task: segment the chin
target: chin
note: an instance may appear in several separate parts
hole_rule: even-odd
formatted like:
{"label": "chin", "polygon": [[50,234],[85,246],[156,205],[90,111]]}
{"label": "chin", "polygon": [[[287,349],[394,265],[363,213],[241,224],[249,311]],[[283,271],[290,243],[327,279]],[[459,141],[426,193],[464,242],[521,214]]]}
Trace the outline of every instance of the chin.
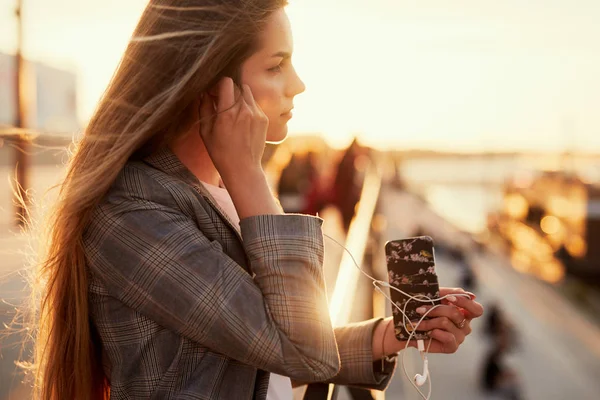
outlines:
{"label": "chin", "polygon": [[285,125],[276,129],[271,129],[271,125],[267,133],[266,140],[267,143],[274,144],[278,144],[282,142],[287,138],[288,130],[287,124]]}

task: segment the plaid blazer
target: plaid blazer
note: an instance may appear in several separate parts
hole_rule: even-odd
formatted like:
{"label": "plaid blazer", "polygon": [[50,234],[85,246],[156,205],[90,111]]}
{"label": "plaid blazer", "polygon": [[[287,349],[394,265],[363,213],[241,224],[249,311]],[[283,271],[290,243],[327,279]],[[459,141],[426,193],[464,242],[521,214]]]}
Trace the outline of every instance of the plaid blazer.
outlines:
{"label": "plaid blazer", "polygon": [[324,252],[320,218],[303,215],[262,215],[241,220],[241,234],[204,187],[169,149],[165,148],[140,161],[129,161],[94,212],[83,238],[89,277],[89,295],[92,324],[101,341],[104,370],[111,383],[111,398],[119,399],[265,399],[271,371],[302,382],[327,381],[383,390],[390,380],[395,363],[372,363],[372,333],[377,319],[333,330],[329,316],[322,268]]}

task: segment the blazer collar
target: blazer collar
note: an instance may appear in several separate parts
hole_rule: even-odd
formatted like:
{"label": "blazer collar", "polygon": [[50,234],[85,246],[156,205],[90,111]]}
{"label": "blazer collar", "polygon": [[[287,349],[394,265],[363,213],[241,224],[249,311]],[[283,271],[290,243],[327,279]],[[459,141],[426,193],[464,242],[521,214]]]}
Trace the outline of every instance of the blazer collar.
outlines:
{"label": "blazer collar", "polygon": [[178,177],[188,183],[192,183],[199,184],[200,182],[197,178],[179,159],[168,146],[165,146],[144,158],[144,161],[156,168],[170,175]]}
{"label": "blazer collar", "polygon": [[153,167],[162,171],[171,176],[178,178],[195,188],[211,205],[217,212],[230,226],[235,232],[238,237],[242,241],[239,230],[227,214],[220,206],[216,200],[201,182],[179,159],[168,146],[165,146],[144,158],[144,161]]}

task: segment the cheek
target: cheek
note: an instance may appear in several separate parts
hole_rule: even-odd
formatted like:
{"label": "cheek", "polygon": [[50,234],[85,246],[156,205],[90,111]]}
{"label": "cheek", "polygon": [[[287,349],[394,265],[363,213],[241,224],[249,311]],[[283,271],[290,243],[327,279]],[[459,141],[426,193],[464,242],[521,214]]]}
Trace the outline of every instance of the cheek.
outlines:
{"label": "cheek", "polygon": [[282,103],[282,89],[275,79],[264,78],[262,79],[250,79],[244,82],[250,86],[255,101],[269,119],[269,126],[266,140],[269,142],[279,142],[285,139],[287,132],[287,120],[281,117],[284,107],[289,106]]}
{"label": "cheek", "polygon": [[266,115],[271,119],[281,114],[280,108],[281,108],[279,97],[276,90],[273,90],[273,88],[262,88],[254,99],[261,108]]}
{"label": "cheek", "polygon": [[257,79],[246,82],[250,87],[254,98],[256,102],[261,108],[264,113],[271,119],[281,114],[282,109],[280,93],[280,89],[275,81],[271,79],[264,78],[262,79]]}

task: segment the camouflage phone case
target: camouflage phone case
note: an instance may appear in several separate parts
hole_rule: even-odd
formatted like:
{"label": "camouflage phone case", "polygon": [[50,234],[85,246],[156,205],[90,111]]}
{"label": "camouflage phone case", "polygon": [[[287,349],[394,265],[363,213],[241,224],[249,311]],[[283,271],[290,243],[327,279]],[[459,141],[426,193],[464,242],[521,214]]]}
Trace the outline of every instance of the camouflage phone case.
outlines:
{"label": "camouflage phone case", "polygon": [[[391,286],[401,290],[413,296],[423,295],[429,299],[439,298],[439,286],[435,266],[433,240],[427,236],[391,241],[386,243],[385,250],[388,273],[388,280]],[[403,310],[406,304],[406,314],[409,320],[415,324],[421,319],[422,315],[417,313],[416,309],[424,305],[440,304],[440,301],[431,302],[427,303],[411,300],[405,295],[395,290],[390,290],[392,302]],[[392,305],[396,337],[400,340],[408,340],[412,328],[410,323],[403,324],[403,315],[396,307]],[[411,339],[424,340],[430,337],[424,332],[417,331]]]}

